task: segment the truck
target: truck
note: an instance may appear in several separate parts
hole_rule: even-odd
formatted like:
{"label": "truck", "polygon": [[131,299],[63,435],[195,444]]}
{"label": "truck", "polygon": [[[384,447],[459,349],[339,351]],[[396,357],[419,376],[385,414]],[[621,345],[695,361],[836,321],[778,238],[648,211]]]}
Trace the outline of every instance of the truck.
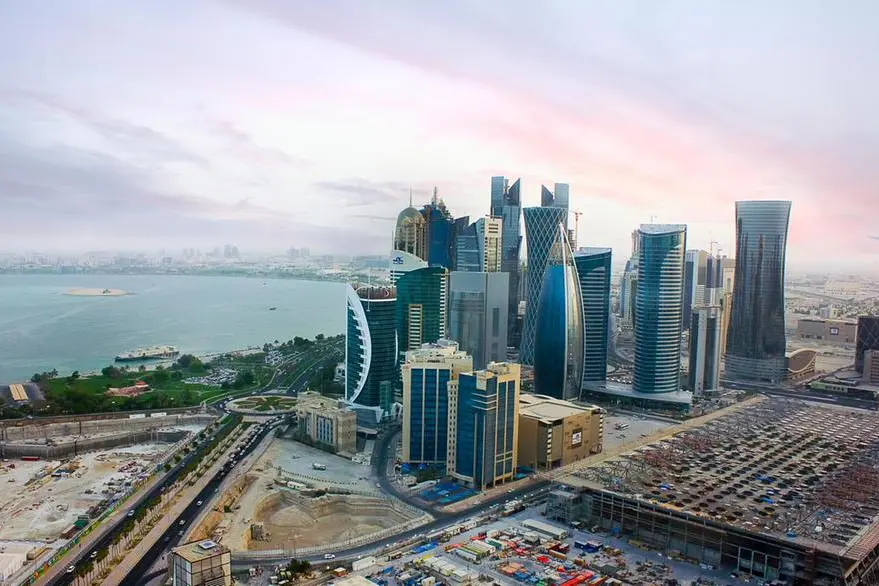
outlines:
{"label": "truck", "polygon": [[325,464],[317,463],[312,463],[312,468],[315,470],[325,471],[327,469]]}

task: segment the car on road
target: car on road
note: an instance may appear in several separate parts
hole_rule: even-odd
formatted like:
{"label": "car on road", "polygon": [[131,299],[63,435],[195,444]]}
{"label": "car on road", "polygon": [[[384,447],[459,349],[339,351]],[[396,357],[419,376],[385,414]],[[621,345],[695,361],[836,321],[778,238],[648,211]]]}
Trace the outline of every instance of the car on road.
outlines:
{"label": "car on road", "polygon": [[335,554],[329,553],[328,553],[324,555],[324,559],[327,560],[331,560],[336,558]]}
{"label": "car on road", "polygon": [[179,524],[180,526],[184,526],[186,523],[186,521],[184,520],[180,520]]}
{"label": "car on road", "polygon": [[76,571],[76,567],[73,565],[67,566],[66,573],[71,574],[75,572]]}
{"label": "car on road", "polygon": [[98,552],[97,551],[93,551],[90,555],[91,560],[92,559],[96,559]]}
{"label": "car on road", "polygon": [[204,501],[201,500],[197,501],[196,506],[202,506],[203,502]]}
{"label": "car on road", "polygon": [[133,509],[128,512],[128,517],[134,517],[136,513],[137,512]]}

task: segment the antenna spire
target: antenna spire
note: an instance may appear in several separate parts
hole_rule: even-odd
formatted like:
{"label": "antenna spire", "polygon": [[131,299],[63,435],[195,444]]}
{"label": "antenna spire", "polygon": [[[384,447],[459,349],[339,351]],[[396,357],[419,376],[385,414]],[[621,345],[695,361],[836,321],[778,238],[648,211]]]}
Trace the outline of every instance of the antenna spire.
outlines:
{"label": "antenna spire", "polygon": [[413,205],[413,195],[411,186],[410,184],[409,191],[409,207],[412,207]]}

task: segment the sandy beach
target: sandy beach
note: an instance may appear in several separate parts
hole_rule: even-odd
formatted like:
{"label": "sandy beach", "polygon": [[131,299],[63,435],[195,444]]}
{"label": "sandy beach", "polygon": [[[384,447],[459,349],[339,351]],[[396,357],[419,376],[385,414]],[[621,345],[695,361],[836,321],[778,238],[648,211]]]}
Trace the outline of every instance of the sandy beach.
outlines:
{"label": "sandy beach", "polygon": [[131,293],[118,289],[79,288],[75,288],[67,291],[63,294],[71,296],[94,297],[112,297],[128,295]]}

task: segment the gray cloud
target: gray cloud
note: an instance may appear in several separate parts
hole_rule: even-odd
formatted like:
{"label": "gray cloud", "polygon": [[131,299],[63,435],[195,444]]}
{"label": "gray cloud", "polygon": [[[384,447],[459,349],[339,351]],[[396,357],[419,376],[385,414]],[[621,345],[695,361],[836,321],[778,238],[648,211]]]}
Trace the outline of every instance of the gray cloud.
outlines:
{"label": "gray cloud", "polygon": [[875,235],[871,236],[868,236],[868,238],[875,240],[879,240],[879,235]]}
{"label": "gray cloud", "polygon": [[340,180],[320,181],[313,183],[313,187],[319,190],[333,193],[341,196],[342,200],[341,204],[347,207],[366,206],[385,206],[392,205],[402,208],[408,201],[411,188],[414,198],[424,194],[424,189],[415,189],[411,185],[397,181],[371,181],[360,177]]}
{"label": "gray cloud", "polygon": [[252,164],[270,164],[287,165],[300,168],[313,164],[306,159],[294,156],[280,149],[258,145],[253,136],[243,131],[228,120],[213,119],[208,121],[209,128],[214,135],[219,137],[229,148],[232,154]]}

